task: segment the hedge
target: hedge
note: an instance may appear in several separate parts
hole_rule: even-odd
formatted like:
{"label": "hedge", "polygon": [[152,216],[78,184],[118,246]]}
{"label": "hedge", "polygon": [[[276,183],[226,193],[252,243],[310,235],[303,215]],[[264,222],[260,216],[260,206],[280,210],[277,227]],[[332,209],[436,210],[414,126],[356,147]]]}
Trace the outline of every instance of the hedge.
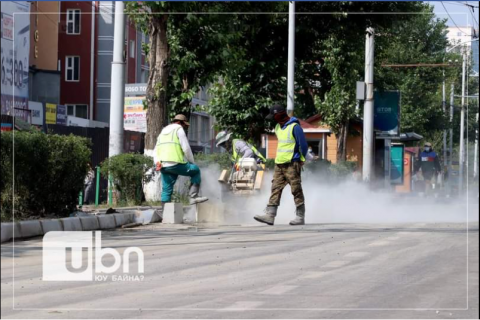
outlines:
{"label": "hedge", "polygon": [[[35,217],[43,217],[48,215],[67,216],[76,208],[79,192],[84,188],[84,179],[88,170],[91,153],[89,139],[72,135],[65,136],[46,134],[39,132],[1,132],[1,180],[0,184],[1,198],[1,216],[3,221],[12,219],[12,207],[15,200],[15,219],[21,219]],[[16,150],[13,159],[13,148]],[[15,189],[13,194],[13,181]]]}
{"label": "hedge", "polygon": [[100,165],[102,176],[108,179],[108,175],[110,174],[114,183],[115,190],[119,192],[120,198],[120,202],[130,205],[138,205],[142,203],[143,198],[143,185],[151,180],[155,174],[154,167],[153,158],[142,154],[132,153],[128,153],[124,154],[120,154],[107,159]]}

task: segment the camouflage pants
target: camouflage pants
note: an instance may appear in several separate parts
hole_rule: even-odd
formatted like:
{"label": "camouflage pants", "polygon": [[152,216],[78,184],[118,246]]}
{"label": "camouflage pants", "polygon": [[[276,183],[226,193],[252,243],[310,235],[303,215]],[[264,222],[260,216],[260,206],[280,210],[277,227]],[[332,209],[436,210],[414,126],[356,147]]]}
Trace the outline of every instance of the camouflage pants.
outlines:
{"label": "camouflage pants", "polygon": [[302,167],[299,162],[290,162],[292,163],[280,164],[275,164],[274,175],[272,185],[271,194],[268,205],[271,206],[279,206],[283,189],[288,184],[290,185],[292,194],[294,197],[295,204],[297,207],[304,204],[304,196],[301,183],[301,173]]}

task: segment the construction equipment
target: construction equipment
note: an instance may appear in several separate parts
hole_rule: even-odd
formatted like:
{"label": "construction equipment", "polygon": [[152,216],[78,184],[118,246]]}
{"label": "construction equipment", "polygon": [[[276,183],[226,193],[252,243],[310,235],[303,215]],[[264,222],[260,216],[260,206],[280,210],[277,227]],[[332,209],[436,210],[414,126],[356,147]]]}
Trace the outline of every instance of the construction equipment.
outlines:
{"label": "construction equipment", "polygon": [[226,185],[229,191],[230,191],[235,195],[248,195],[256,193],[261,189],[265,166],[264,164],[257,164],[256,160],[252,158],[245,158],[237,161],[233,166],[232,170],[223,170],[218,181]]}

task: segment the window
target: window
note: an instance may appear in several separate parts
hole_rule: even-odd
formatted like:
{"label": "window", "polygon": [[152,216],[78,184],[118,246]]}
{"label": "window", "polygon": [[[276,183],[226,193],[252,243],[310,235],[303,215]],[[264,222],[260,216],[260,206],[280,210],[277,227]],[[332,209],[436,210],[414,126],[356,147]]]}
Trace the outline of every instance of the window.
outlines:
{"label": "window", "polygon": [[67,115],[81,118],[88,119],[88,105],[84,104],[67,104]]}
{"label": "window", "polygon": [[67,12],[67,34],[71,34],[73,35],[80,34],[80,12],[82,12],[78,9],[68,9]]}
{"label": "window", "polygon": [[210,130],[209,125],[209,118],[207,117],[201,117],[202,126],[201,127],[201,142],[204,143],[209,141]]}
{"label": "window", "polygon": [[67,56],[65,62],[66,60],[65,77],[66,81],[79,81],[79,71],[80,57],[76,56]]}
{"label": "window", "polygon": [[190,118],[190,126],[188,132],[189,137],[191,141],[197,141],[198,139],[198,119],[197,115],[192,114]]}
{"label": "window", "polygon": [[135,41],[131,40],[130,39],[129,55],[130,58],[135,58]]}

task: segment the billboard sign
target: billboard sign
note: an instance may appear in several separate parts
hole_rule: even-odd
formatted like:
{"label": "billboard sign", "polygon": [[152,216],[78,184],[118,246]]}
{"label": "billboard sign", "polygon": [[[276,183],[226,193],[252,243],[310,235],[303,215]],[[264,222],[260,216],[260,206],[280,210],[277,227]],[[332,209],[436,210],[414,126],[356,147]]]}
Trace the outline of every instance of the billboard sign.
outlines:
{"label": "billboard sign", "polygon": [[390,149],[390,161],[391,165],[390,170],[390,180],[391,184],[396,185],[402,185],[404,181],[404,167],[405,163],[404,154],[404,145],[392,145]]}
{"label": "billboard sign", "polygon": [[386,91],[382,92],[376,91],[374,94],[374,127],[378,136],[390,137],[393,136],[399,136],[400,114],[400,91]]}
{"label": "billboard sign", "polygon": [[28,103],[28,107],[31,112],[31,124],[41,126],[43,125],[44,114],[43,113],[43,107],[42,103],[38,102],[30,101]]}
{"label": "billboard sign", "polygon": [[139,132],[147,132],[147,123],[146,118],[147,110],[144,109],[144,104],[145,97],[125,97],[124,112],[124,130],[134,131]]}
{"label": "billboard sign", "polygon": [[[28,109],[28,86],[30,35],[30,2],[24,2],[2,1],[1,10],[1,68],[2,72],[1,79],[1,114],[15,115],[15,110],[24,109]],[[17,112],[17,115],[23,118],[27,122],[28,112]]]}
{"label": "billboard sign", "polygon": [[56,120],[56,124],[61,125],[67,125],[67,110],[66,106],[62,105],[57,105]]}
{"label": "billboard sign", "polygon": [[46,103],[46,124],[56,124],[57,118],[57,106],[54,104]]}

